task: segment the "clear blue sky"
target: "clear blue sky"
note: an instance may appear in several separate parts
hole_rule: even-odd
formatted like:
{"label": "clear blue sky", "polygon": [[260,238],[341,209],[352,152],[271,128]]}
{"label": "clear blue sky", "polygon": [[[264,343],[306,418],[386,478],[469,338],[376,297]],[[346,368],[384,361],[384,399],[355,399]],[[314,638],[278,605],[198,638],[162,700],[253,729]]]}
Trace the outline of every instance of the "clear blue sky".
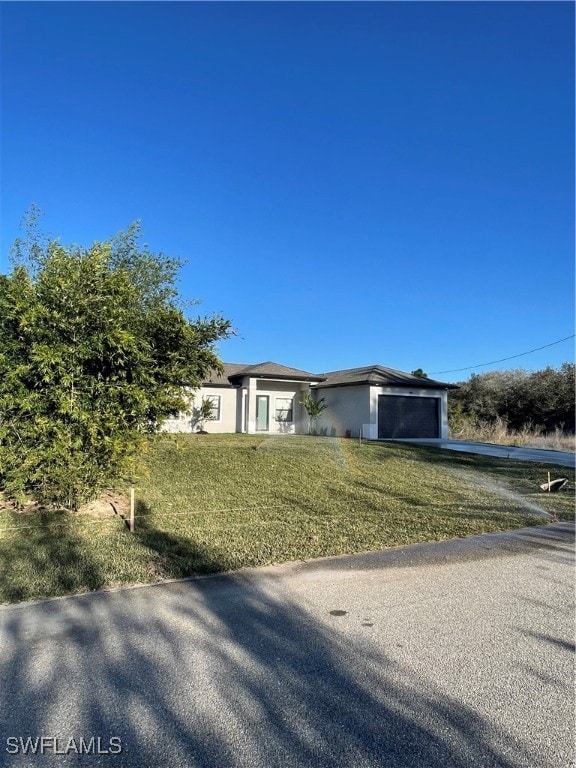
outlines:
{"label": "clear blue sky", "polygon": [[[202,300],[201,313],[219,312],[232,320],[239,336],[219,346],[224,361],[254,363],[269,359],[316,372],[377,363],[409,371],[420,366],[429,373],[483,363],[541,346],[574,333],[574,4],[566,2],[230,3],[3,3],[1,7],[1,272],[8,269],[8,252],[24,212],[35,202],[45,211],[44,228],[64,241],[89,245],[141,219],[146,242],[154,249],[190,260],[180,276],[183,295]],[[511,367],[538,368],[574,359],[572,340],[522,358],[475,371]],[[472,371],[436,376],[449,382],[467,378]]]}

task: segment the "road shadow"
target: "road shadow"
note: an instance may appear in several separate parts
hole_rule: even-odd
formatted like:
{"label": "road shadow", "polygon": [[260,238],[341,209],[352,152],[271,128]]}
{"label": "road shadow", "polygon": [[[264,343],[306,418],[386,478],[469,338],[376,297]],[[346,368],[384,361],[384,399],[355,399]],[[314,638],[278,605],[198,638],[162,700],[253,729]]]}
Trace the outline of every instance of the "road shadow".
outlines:
{"label": "road shadow", "polygon": [[[485,768],[523,768],[531,762],[520,744],[472,709],[446,696],[371,644],[369,621],[355,632],[342,632],[348,617],[311,613],[285,591],[279,581],[238,573],[108,593],[104,592],[0,610],[0,710],[3,714],[0,738],[0,766],[114,765],[129,768],[265,768],[312,767],[469,768],[474,759]],[[5,746],[7,737],[50,735],[62,739],[100,737],[104,746],[112,736],[122,740],[121,755],[8,755]],[[170,545],[186,557],[214,563],[215,553],[172,535]]]}

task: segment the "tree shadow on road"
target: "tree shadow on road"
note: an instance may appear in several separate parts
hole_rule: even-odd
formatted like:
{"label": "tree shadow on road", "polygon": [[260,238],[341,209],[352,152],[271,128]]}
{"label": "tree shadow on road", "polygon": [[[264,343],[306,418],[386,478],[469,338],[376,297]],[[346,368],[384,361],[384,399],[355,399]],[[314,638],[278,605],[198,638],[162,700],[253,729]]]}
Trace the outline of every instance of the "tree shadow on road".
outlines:
{"label": "tree shadow on road", "polygon": [[[269,768],[312,766],[319,768],[386,766],[393,768],[468,768],[474,758],[485,768],[517,768],[531,764],[520,745],[477,713],[417,677],[371,643],[370,632],[387,630],[373,627],[359,615],[332,616],[329,610],[305,609],[276,577],[238,573],[110,593],[97,593],[27,606],[12,606],[0,610],[0,708],[3,714],[0,742],[0,766],[28,766],[30,758],[5,752],[6,737],[49,734],[63,739],[100,736],[104,744],[112,735],[122,739],[122,755],[101,755],[93,764],[133,767]],[[173,536],[172,545],[188,556],[199,557],[199,546]],[[39,757],[34,765],[74,765],[79,757]],[[214,563],[215,554],[207,551],[200,555],[206,563]]]}

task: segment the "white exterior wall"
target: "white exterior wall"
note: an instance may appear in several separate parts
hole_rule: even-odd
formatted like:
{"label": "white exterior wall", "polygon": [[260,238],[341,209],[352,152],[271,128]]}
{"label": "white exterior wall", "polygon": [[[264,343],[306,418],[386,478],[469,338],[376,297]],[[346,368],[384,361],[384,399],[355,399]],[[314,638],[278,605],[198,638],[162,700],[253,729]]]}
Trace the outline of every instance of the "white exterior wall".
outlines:
{"label": "white exterior wall", "polygon": [[202,402],[202,398],[209,396],[220,396],[220,416],[219,420],[206,420],[204,424],[204,429],[209,433],[233,433],[237,431],[237,402],[239,395],[239,390],[236,388],[212,387],[202,387],[197,393],[195,404],[197,407]]}
{"label": "white exterior wall", "polygon": [[[164,422],[161,427],[161,431],[173,433],[193,432],[191,424],[191,410],[188,411],[180,412],[177,416],[171,417]],[[187,388],[185,394],[186,398],[190,404],[190,410],[193,403],[193,398],[196,393],[192,390]]]}
{"label": "white exterior wall", "polygon": [[370,386],[370,423],[366,425],[366,429],[364,433],[365,437],[372,439],[377,439],[378,435],[378,395],[393,395],[436,398],[440,400],[440,437],[443,439],[448,439],[448,422],[447,391],[445,390],[422,388],[392,387],[393,386],[386,387]]}
{"label": "white exterior wall", "polygon": [[[247,392],[244,397],[245,405],[243,425],[240,429],[251,434],[299,434],[306,433],[308,429],[307,416],[305,409],[300,403],[309,388],[307,383],[285,381],[275,381],[245,377],[242,388]],[[269,399],[269,427],[267,432],[256,430],[256,395],[267,395]],[[293,423],[279,422],[275,421],[276,399],[281,397],[293,399]]]}
{"label": "white exterior wall", "polygon": [[334,387],[314,389],[316,399],[324,398],[327,407],[316,421],[316,433],[329,436],[344,437],[348,429],[353,437],[359,437],[361,428],[365,437],[363,426],[371,421],[371,404],[369,387],[365,385],[355,385],[351,386]]}
{"label": "white exterior wall", "polygon": [[[196,390],[189,390],[190,409],[167,420],[162,427],[162,431],[174,433],[195,432],[198,428],[198,421],[194,412],[205,396],[220,396],[220,420],[207,420],[204,424],[204,429],[209,433],[225,433],[246,432],[252,434],[308,434],[308,415],[301,402],[310,388],[308,382],[267,380],[244,377],[240,387],[215,387],[206,386]],[[265,432],[256,430],[256,395],[267,395],[269,399],[269,429]],[[293,423],[279,422],[275,421],[276,398],[291,398],[293,402]]]}
{"label": "white exterior wall", "polygon": [[239,390],[235,388],[213,387],[203,387],[197,390],[188,390],[189,409],[166,421],[162,427],[162,431],[173,433],[185,433],[196,432],[199,427],[195,410],[201,403],[203,398],[210,395],[220,397],[220,420],[207,420],[204,425],[204,429],[210,433],[232,433],[237,431],[237,401],[239,397]]}

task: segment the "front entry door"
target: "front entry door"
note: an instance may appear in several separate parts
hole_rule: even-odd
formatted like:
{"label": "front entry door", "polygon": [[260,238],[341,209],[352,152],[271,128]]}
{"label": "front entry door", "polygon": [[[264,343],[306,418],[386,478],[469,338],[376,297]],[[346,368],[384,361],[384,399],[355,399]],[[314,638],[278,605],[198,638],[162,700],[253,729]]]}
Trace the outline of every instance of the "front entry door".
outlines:
{"label": "front entry door", "polygon": [[257,395],[256,400],[256,431],[269,431],[269,395]]}

